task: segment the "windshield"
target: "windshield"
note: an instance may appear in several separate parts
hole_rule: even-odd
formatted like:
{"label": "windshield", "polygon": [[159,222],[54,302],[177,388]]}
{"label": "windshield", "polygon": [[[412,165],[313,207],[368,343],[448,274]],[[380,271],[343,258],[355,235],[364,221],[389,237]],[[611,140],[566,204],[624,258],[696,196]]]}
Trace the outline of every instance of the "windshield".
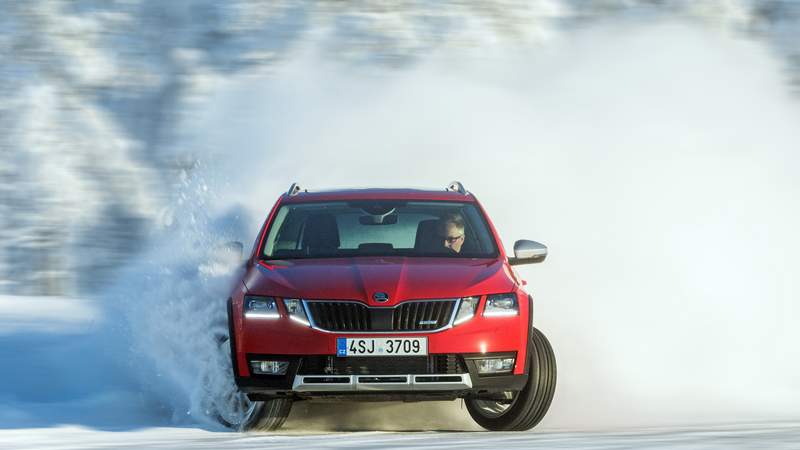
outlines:
{"label": "windshield", "polygon": [[372,201],[284,204],[277,212],[268,232],[261,256],[266,259],[283,259],[370,256],[424,256],[447,257],[497,257],[496,245],[483,216],[473,204],[450,202],[387,201]]}

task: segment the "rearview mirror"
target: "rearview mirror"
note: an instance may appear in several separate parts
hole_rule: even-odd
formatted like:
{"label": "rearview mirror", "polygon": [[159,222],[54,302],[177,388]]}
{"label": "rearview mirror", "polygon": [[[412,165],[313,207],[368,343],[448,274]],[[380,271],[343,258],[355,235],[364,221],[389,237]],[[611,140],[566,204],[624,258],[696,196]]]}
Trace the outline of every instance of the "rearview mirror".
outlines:
{"label": "rearview mirror", "polygon": [[514,257],[509,259],[509,264],[515,265],[539,263],[545,260],[548,252],[547,247],[539,242],[527,240],[517,240],[514,245]]}
{"label": "rearview mirror", "polygon": [[398,214],[391,214],[389,215],[368,215],[359,217],[359,223],[362,225],[392,225],[397,223],[398,219]]}

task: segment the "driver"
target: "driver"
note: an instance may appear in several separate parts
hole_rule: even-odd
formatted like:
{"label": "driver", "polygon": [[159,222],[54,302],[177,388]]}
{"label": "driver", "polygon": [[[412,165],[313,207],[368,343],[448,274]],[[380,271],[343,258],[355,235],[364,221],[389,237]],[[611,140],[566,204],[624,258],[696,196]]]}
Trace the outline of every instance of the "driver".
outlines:
{"label": "driver", "polygon": [[437,228],[438,238],[442,243],[444,248],[453,253],[460,253],[465,240],[465,224],[464,219],[459,213],[449,213],[440,220]]}

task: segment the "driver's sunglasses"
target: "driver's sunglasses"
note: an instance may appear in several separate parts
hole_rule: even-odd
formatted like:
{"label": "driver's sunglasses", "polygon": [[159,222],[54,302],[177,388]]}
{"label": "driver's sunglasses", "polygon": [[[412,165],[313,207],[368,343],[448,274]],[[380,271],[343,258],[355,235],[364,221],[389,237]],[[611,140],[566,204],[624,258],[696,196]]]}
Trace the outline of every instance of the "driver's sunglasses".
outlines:
{"label": "driver's sunglasses", "polygon": [[458,236],[453,237],[447,236],[443,236],[442,238],[450,244],[453,244],[465,236],[463,234]]}

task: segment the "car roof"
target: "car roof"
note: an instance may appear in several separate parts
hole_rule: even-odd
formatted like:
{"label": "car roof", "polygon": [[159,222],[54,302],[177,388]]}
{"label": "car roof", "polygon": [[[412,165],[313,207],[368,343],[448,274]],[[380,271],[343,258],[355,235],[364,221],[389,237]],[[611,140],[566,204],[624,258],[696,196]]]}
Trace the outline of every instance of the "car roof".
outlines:
{"label": "car roof", "polygon": [[283,194],[282,201],[286,203],[296,203],[330,201],[373,200],[407,200],[430,201],[443,201],[476,202],[475,197],[470,193],[463,194],[458,192],[446,190],[430,190],[399,188],[370,188],[366,189],[346,189],[308,192],[301,191],[293,195]]}

